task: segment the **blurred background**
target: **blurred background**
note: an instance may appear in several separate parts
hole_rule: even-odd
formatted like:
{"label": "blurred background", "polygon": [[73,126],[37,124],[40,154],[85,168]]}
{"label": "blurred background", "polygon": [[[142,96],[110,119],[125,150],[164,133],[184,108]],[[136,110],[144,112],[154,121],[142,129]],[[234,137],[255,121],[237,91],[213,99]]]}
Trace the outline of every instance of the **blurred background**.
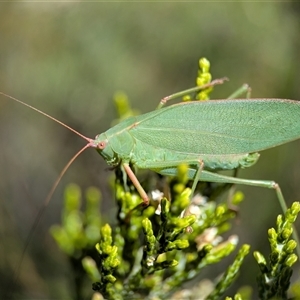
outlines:
{"label": "blurred background", "polygon": [[[230,78],[229,82],[214,89],[213,98],[224,98],[246,82],[252,86],[252,97],[300,99],[300,6],[296,3],[84,3],[0,3],[0,90],[50,114],[91,138],[109,128],[116,115],[112,98],[116,91],[123,91],[129,96],[132,106],[142,112],[153,111],[161,98],[172,93],[194,86],[200,57],[206,57],[211,61],[213,78],[226,76]],[[38,211],[56,178],[66,163],[86,143],[81,138],[43,116],[6,98],[0,96],[0,298],[3,298],[19,262],[25,242]],[[103,194],[102,210],[110,224],[114,222],[114,200],[108,181],[111,174],[102,158],[94,150],[87,150],[76,160],[62,180],[36,230],[20,267],[17,283],[11,289],[11,296],[16,299],[71,299],[74,295],[74,288],[70,282],[71,272],[66,258],[57,247],[48,231],[51,225],[60,222],[63,190],[68,183],[75,182],[83,188],[94,185],[100,188]],[[247,197],[241,206],[240,219],[231,232],[239,234],[240,243],[250,243],[253,249],[268,254],[267,229],[274,225],[276,215],[281,211],[274,191],[251,187],[240,187]],[[289,205],[300,198],[300,167],[299,140],[286,145],[265,151],[256,165],[239,173],[240,178],[271,179],[279,182]],[[249,285],[254,286],[258,268],[250,254],[246,260],[236,286]],[[293,280],[299,280],[299,269],[294,272]]]}

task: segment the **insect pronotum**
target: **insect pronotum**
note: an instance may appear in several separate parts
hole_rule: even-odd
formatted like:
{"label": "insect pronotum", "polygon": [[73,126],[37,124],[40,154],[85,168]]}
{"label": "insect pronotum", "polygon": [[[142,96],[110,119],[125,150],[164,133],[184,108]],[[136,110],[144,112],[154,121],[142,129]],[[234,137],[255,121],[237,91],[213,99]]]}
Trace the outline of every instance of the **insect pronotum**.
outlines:
{"label": "insect pronotum", "polygon": [[[63,170],[48,196],[44,206],[48,203],[60,179],[73,161],[86,149],[90,147],[95,148],[98,152],[110,166],[121,165],[133,183],[143,200],[144,205],[149,205],[149,197],[142,187],[130,166],[131,164],[141,169],[150,169],[163,175],[176,175],[178,165],[184,163],[189,165],[188,176],[193,182],[192,191],[194,191],[198,181],[202,181],[239,184],[264,187],[274,189],[283,211],[287,209],[285,201],[279,185],[273,181],[244,179],[222,175],[214,172],[220,170],[228,170],[249,167],[256,163],[259,157],[259,152],[300,138],[300,101],[281,99],[246,99],[224,100],[198,101],[186,102],[163,107],[165,103],[181,94],[222,83],[224,79],[213,81],[207,85],[188,90],[163,99],[157,109],[148,113],[126,119],[115,126],[91,139],[85,136],[49,115],[9,95],[0,92],[0,94],[24,105],[44,115],[72,131],[87,141],[86,145],[74,156]],[[300,254],[298,236],[293,232],[298,245],[298,255]],[[34,226],[39,222],[42,210],[39,215]]]}

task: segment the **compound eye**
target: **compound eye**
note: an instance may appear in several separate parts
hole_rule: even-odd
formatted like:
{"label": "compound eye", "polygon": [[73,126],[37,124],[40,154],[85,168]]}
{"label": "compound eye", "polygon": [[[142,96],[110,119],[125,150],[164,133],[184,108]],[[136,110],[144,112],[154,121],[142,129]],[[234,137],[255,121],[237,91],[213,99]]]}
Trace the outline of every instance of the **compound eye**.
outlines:
{"label": "compound eye", "polygon": [[106,141],[100,141],[97,146],[98,146],[99,149],[102,150],[106,147],[107,144]]}

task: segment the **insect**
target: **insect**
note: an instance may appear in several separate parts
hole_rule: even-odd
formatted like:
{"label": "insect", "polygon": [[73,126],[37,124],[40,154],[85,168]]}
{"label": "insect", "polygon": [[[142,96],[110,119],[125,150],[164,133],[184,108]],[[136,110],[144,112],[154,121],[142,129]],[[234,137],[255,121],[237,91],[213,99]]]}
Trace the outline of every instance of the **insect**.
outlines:
{"label": "insect", "polygon": [[[258,161],[259,152],[300,138],[300,101],[280,99],[246,99],[199,101],[186,102],[163,107],[165,103],[173,97],[163,99],[158,109],[145,114],[129,118],[92,139],[86,137],[59,121],[43,112],[4,93],[0,93],[5,96],[37,111],[66,127],[87,141],[86,145],[74,156],[61,173],[61,177],[73,161],[86,149],[90,147],[95,148],[98,152],[110,166],[121,165],[141,196],[145,205],[149,205],[149,198],[129,165],[133,165],[141,169],[150,169],[163,175],[172,176],[176,175],[178,165],[182,163],[189,165],[188,176],[193,181],[192,192],[194,191],[199,180],[203,181],[250,185],[270,188],[275,190],[283,212],[287,209],[283,195],[278,184],[273,181],[243,179],[219,174],[215,171],[250,167]],[[57,185],[57,180],[46,202],[51,198],[52,193]],[[212,82],[210,85],[219,84],[223,80]]]}

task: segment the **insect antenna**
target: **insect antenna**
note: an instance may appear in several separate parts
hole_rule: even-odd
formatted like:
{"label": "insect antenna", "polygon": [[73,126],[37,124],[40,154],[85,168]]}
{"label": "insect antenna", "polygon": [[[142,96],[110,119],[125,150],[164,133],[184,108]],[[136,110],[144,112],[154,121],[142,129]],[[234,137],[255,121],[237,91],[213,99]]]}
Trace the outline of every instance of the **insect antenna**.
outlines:
{"label": "insect antenna", "polygon": [[78,156],[91,146],[90,144],[87,144],[74,155],[65,166],[54,183],[46,198],[38,212],[37,216],[36,216],[33,224],[32,225],[27,238],[26,239],[25,244],[15,270],[14,273],[13,279],[7,290],[7,297],[10,298],[9,296],[14,289],[14,287],[18,279],[19,274],[22,263],[24,259],[25,254],[32,239],[34,233],[52,197],[59,183],[66,172],[73,162],[76,160]]}
{"label": "insect antenna", "polygon": [[44,201],[41,208],[40,208],[36,217],[32,225],[27,238],[26,237],[25,245],[22,251],[21,256],[15,269],[13,279],[11,283],[8,287],[6,294],[5,292],[7,298],[11,298],[13,290],[18,279],[22,263],[24,259],[25,254],[32,239],[34,233],[53,195],[59,183],[66,172],[70,166],[77,158],[80,154],[84,152],[87,148],[96,146],[93,144],[93,140],[83,135],[74,129],[55,118],[48,114],[10,95],[0,92],[0,94],[33,110],[43,115],[59,124],[73,132],[88,142],[84,147],[75,154],[65,166],[54,183],[52,187]]}
{"label": "insect antenna", "polygon": [[83,135],[74,129],[62,122],[48,114],[26,103],[16,98],[2,92],[0,92],[0,95],[2,95],[23,105],[45,116],[59,124],[73,132],[77,135],[89,142],[93,141],[89,138]]}

